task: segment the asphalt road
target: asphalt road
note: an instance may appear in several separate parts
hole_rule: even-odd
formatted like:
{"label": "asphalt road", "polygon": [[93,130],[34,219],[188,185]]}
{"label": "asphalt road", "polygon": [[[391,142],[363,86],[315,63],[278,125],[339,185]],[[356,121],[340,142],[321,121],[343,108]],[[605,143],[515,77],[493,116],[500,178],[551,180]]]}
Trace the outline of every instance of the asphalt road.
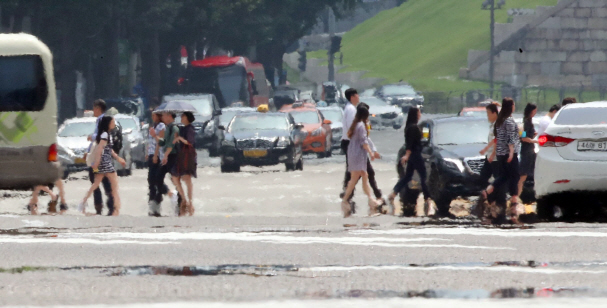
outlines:
{"label": "asphalt road", "polygon": [[[438,221],[425,218],[367,217],[360,188],[355,199],[360,211],[348,220],[341,217],[338,197],[344,170],[344,157],[339,155],[326,159],[306,157],[303,171],[285,173],[283,166],[261,168],[245,167],[240,174],[220,174],[217,161],[200,152],[198,177],[195,181],[195,217],[178,218],[165,200],[162,218],[148,218],[146,170],[136,170],[132,177],[120,178],[120,192],[123,204],[120,217],[83,216],[74,210],[89,184],[84,173],[72,175],[66,183],[67,195],[71,210],[64,215],[28,216],[25,209],[28,193],[0,191],[0,305],[37,306],[94,305],[98,307],[184,307],[204,305],[210,307],[366,307],[373,305],[380,307],[482,307],[529,307],[602,306],[607,296],[607,230],[603,224],[559,223],[518,226],[482,226],[472,218]],[[403,131],[372,131],[371,136],[384,157],[374,163],[380,187],[387,193],[396,181],[395,163],[396,153],[403,141]],[[452,205],[456,211],[466,212],[466,203]],[[48,202],[48,197],[41,197],[42,204]]]}

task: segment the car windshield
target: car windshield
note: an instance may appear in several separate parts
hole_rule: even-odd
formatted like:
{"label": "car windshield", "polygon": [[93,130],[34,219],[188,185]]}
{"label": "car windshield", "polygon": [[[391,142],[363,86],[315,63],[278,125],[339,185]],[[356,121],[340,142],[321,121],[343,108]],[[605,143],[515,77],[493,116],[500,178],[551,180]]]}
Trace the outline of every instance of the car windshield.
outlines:
{"label": "car windshield", "polygon": [[558,125],[571,125],[575,126],[586,125],[600,125],[607,124],[607,107],[590,107],[588,108],[576,108],[566,109],[562,110],[556,118],[554,123]]}
{"label": "car windshield", "polygon": [[383,91],[384,95],[414,95],[416,94],[415,90],[411,87],[410,86],[396,85],[393,85],[389,86],[384,86]]}
{"label": "car windshield", "polygon": [[226,127],[236,114],[240,113],[243,111],[229,110],[223,109],[220,118],[220,124]]}
{"label": "car windshield", "polygon": [[362,98],[361,101],[365,103],[371,107],[371,106],[375,106],[379,107],[390,106],[386,102],[380,99],[376,98]]}
{"label": "car windshield", "polygon": [[320,123],[320,119],[317,112],[313,111],[295,111],[297,112],[292,112],[290,113],[293,117],[296,123],[311,124],[313,124]]}
{"label": "car windshield", "polygon": [[323,110],[322,113],[324,117],[324,118],[329,120],[333,123],[338,123],[342,122],[343,115],[341,111],[342,110]]}
{"label": "car windshield", "polygon": [[116,119],[121,127],[122,127],[122,131],[129,130],[136,130],[137,128],[137,123],[134,119],[130,118],[116,118]]}
{"label": "car windshield", "polygon": [[198,112],[199,115],[206,116],[211,116],[213,111],[212,102],[210,98],[211,97],[201,97],[203,98],[199,98],[191,100],[187,100],[187,103],[189,103],[194,107],[195,107]]}
{"label": "car windshield", "polygon": [[72,122],[74,123],[69,123],[64,126],[60,131],[58,135],[60,137],[83,137],[88,136],[94,133],[96,122]]}
{"label": "car windshield", "polygon": [[447,122],[439,123],[435,126],[433,134],[433,142],[437,145],[453,145],[476,144],[486,144],[489,132],[489,123],[486,121],[454,121],[452,122]]}
{"label": "car windshield", "polygon": [[233,120],[230,126],[229,131],[245,131],[252,130],[250,131],[265,130],[288,130],[288,123],[285,116],[280,116],[255,115],[236,115]]}
{"label": "car windshield", "polygon": [[460,116],[469,117],[487,117],[487,112],[485,111],[463,111],[460,115]]}

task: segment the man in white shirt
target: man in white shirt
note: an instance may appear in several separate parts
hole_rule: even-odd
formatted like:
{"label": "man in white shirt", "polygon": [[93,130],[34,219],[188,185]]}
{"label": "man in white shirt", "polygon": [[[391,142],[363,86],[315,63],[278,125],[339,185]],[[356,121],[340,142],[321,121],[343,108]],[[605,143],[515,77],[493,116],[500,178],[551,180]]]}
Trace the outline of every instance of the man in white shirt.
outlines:
{"label": "man in white shirt", "polygon": [[[343,187],[344,192],[351,176],[347,169],[348,164],[347,153],[350,141],[348,136],[348,132],[355,118],[357,105],[360,103],[359,95],[356,89],[351,88],[345,91],[345,96],[348,101],[344,109],[344,114],[342,121],[343,133],[341,143],[341,150],[346,154],[346,171],[344,179]],[[375,178],[375,173],[369,159],[367,161],[367,171],[369,179],[369,183],[377,199],[382,199],[382,195],[381,191],[378,187]],[[381,157],[373,143],[371,142],[372,151],[374,152],[374,157],[378,159]],[[339,197],[343,199],[343,191]],[[349,199],[351,200],[354,194],[354,192]]]}
{"label": "man in white shirt", "polygon": [[549,110],[548,114],[541,118],[540,121],[538,131],[538,136],[539,136],[543,135],[557,112],[561,109],[558,105],[553,105]]}

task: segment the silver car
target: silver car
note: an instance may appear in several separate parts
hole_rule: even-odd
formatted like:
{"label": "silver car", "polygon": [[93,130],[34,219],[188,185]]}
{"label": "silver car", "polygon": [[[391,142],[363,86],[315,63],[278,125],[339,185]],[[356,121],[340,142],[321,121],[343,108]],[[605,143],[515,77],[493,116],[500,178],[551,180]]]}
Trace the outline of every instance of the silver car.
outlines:
{"label": "silver car", "polygon": [[136,168],[145,168],[147,161],[147,140],[141,126],[137,116],[119,114],[114,117],[122,129],[123,139],[123,147],[125,143],[129,143],[132,162],[135,164]]}
{"label": "silver car", "polygon": [[396,106],[391,105],[384,101],[378,98],[374,97],[361,97],[359,102],[363,102],[369,105],[369,111],[370,115],[369,117],[372,127],[376,128],[379,127],[392,127],[395,129],[399,129],[403,126],[404,122],[404,118],[402,110]]}
{"label": "silver car", "polygon": [[[87,137],[95,132],[96,117],[85,117],[83,118],[75,118],[66,120],[58,130],[58,154],[61,158],[61,163],[65,170],[64,177],[71,173],[82,171],[87,169],[85,154],[88,153],[90,142]],[[118,155],[127,161],[126,168],[123,168],[118,162],[114,161],[114,166],[120,176],[130,175],[132,162],[131,155],[131,143],[127,141],[123,136],[123,147]],[[120,125],[119,121],[117,124]]]}
{"label": "silver car", "polygon": [[332,148],[337,149],[335,148],[340,148],[341,144],[341,140],[343,135],[343,109],[336,106],[330,107],[319,107],[317,108],[322,114],[324,118],[331,121],[332,139]]}

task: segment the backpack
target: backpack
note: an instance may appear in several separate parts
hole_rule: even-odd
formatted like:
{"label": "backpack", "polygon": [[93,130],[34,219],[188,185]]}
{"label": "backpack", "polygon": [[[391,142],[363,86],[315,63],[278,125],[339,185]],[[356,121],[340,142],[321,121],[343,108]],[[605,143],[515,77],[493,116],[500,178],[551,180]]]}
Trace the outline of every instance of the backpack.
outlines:
{"label": "backpack", "polygon": [[123,138],[121,126],[117,125],[116,124],[116,129],[113,131],[111,135],[112,139],[112,147],[113,151],[117,154],[119,154],[121,149],[123,148]]}

